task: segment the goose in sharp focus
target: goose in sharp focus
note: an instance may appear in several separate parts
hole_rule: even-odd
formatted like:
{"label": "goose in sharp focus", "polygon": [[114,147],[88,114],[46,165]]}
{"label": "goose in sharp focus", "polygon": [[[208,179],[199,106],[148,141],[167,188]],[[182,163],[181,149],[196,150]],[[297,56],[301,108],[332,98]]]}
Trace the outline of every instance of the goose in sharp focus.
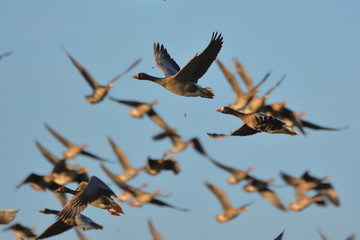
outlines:
{"label": "goose in sharp focus", "polygon": [[218,199],[219,200],[223,210],[223,213],[221,214],[216,215],[216,220],[221,223],[224,223],[234,218],[239,215],[241,211],[247,211],[247,206],[251,204],[252,202],[238,208],[234,208],[231,204],[228,197],[224,191],[218,187],[208,182],[205,182],[206,185]]}
{"label": "goose in sharp focus", "polygon": [[145,170],[145,167],[144,167],[137,169],[133,168],[131,164],[123,150],[115,144],[115,143],[109,136],[108,139],[111,145],[113,150],[119,161],[119,162],[123,169],[123,173],[117,175],[120,180],[123,181],[127,181],[133,178],[139,174],[141,172]]}
{"label": "goose in sharp focus", "polygon": [[37,229],[36,227],[30,228],[24,226],[18,223],[16,223],[4,229],[4,231],[11,230],[13,231],[13,234],[17,240],[18,239],[24,240],[22,239],[27,239],[32,240],[30,239],[35,239],[36,235],[34,233]]}
{"label": "goose in sharp focus", "polygon": [[178,174],[180,171],[180,165],[179,163],[174,156],[171,156],[167,159],[165,159],[165,154],[162,158],[158,159],[152,159],[148,156],[145,167],[146,172],[151,175],[157,175],[163,170],[173,171],[174,174]]}
{"label": "goose in sharp focus", "polygon": [[225,106],[220,109],[215,110],[225,114],[230,114],[237,117],[241,119],[245,123],[241,127],[227,135],[223,134],[207,133],[211,138],[217,139],[221,139],[230,136],[246,136],[255,134],[261,132],[265,132],[275,134],[281,134],[298,135],[298,133],[293,129],[289,127],[284,123],[280,120],[260,113],[253,113],[247,114],[237,111]]}
{"label": "goose in sharp focus", "polygon": [[[117,203],[111,198],[112,196],[116,198],[116,195],[105,183],[95,176],[91,176],[88,182],[81,182],[75,191],[72,190],[66,187],[62,187],[57,190],[59,192],[69,193],[73,194],[73,195],[63,208],[57,215],[58,219],[65,220],[76,216],[80,214],[89,204],[93,206],[98,208],[105,209],[112,215],[120,216],[121,213],[124,213],[121,204]],[[110,211],[112,208],[114,212]]]}
{"label": "goose in sharp focus", "polygon": [[0,224],[8,224],[13,221],[14,217],[15,219],[15,214],[20,210],[18,209],[0,209]]}
{"label": "goose in sharp focus", "polygon": [[[55,222],[46,228],[43,233],[36,237],[36,239],[41,239],[51,237],[62,233],[74,227],[78,227],[81,231],[84,231],[94,229],[103,229],[103,226],[100,225],[96,223],[89,218],[81,214],[77,215],[77,216],[67,219],[64,221],[60,219],[59,219]],[[40,212],[46,214],[52,214],[56,215],[60,212],[58,211],[45,208],[39,211]]]}
{"label": "goose in sharp focus", "polygon": [[228,178],[228,183],[231,184],[236,184],[243,180],[248,178],[248,173],[254,170],[254,167],[251,167],[246,170],[240,170],[230,167],[223,165],[209,157],[207,158],[214,164],[220,168],[232,174],[232,176]]}
{"label": "goose in sharp focus", "polygon": [[136,61],[129,67],[123,72],[114,77],[106,86],[101,86],[103,85],[98,84],[91,74],[79,63],[64,49],[65,52],[75,66],[81,74],[89,84],[93,90],[93,92],[91,95],[85,96],[86,100],[91,104],[94,104],[99,102],[104,99],[104,98],[107,94],[109,89],[113,87],[113,83],[132,69],[142,60],[140,58]]}
{"label": "goose in sharp focus", "polygon": [[146,114],[150,116],[153,111],[153,105],[159,105],[160,103],[159,101],[155,100],[153,102],[149,103],[134,101],[124,100],[116,99],[112,97],[109,97],[109,99],[117,102],[123,104],[133,107],[135,107],[128,111],[133,118],[141,118]]}
{"label": "goose in sharp focus", "polygon": [[57,138],[62,144],[68,148],[67,151],[63,152],[63,156],[67,159],[69,160],[75,157],[76,155],[81,154],[100,161],[111,162],[111,161],[106,160],[95,155],[83,149],[87,147],[87,144],[85,144],[81,146],[76,145],[66,139],[62,136],[56,132],[46,124],[45,125],[45,126],[55,138]]}
{"label": "goose in sharp focus", "polygon": [[[266,79],[266,78],[255,87],[256,88],[252,87],[249,91],[249,87],[247,93],[243,91],[240,87],[239,83],[237,82],[236,78],[226,66],[218,59],[216,61],[218,65],[222,71],[232,88],[234,92],[235,96],[235,103],[230,105],[231,108],[236,110],[240,110],[246,107],[247,105],[255,94],[259,91],[258,86],[260,86]],[[249,81],[248,77],[252,78],[249,76],[243,76],[246,77],[246,81]],[[252,80],[250,79],[252,86]],[[242,75],[240,76],[244,79]]]}
{"label": "goose in sharp focus", "polygon": [[264,198],[273,205],[280,210],[285,211],[286,211],[286,209],[275,192],[268,188],[269,183],[274,181],[274,179],[272,179],[265,181],[257,179],[251,176],[248,176],[248,183],[243,187],[244,191],[249,193],[256,192],[257,192]]}
{"label": "goose in sharp focus", "polygon": [[154,45],[154,54],[157,67],[165,74],[165,78],[154,77],[144,73],[139,73],[132,78],[142,80],[149,80],[158,84],[170,91],[178,95],[189,97],[194,97],[213,98],[215,94],[210,87],[203,88],[197,84],[198,80],[204,75],[212,63],[216,58],[223,44],[223,36],[217,32],[212,35],[211,41],[205,50],[201,53],[196,55],[181,69],[177,64],[170,56],[164,46],[158,43]]}
{"label": "goose in sharp focus", "polygon": [[136,207],[140,207],[145,204],[148,203],[156,205],[162,207],[168,207],[182,211],[188,211],[187,209],[179,208],[169,204],[165,202],[155,198],[156,195],[162,194],[161,190],[154,191],[156,192],[150,193],[144,192],[137,188],[131,186],[122,181],[102,164],[101,163],[101,167],[104,171],[112,180],[115,183],[122,189],[130,193],[134,196],[134,200],[129,203],[132,206]]}
{"label": "goose in sharp focus", "polygon": [[151,220],[149,218],[148,223],[148,225],[152,236],[154,240],[161,240],[163,239],[156,229],[155,228]]}

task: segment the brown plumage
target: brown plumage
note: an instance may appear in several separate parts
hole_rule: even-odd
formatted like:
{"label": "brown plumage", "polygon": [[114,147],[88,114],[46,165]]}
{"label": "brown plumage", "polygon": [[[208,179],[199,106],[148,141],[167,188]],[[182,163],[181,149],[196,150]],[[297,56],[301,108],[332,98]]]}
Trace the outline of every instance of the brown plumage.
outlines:
{"label": "brown plumage", "polygon": [[153,225],[152,221],[149,218],[148,223],[148,225],[152,236],[154,240],[161,240],[163,239],[159,233],[158,232]]}
{"label": "brown plumage", "polygon": [[14,217],[15,219],[15,214],[20,210],[18,209],[0,209],[0,224],[8,224],[13,221]]}
{"label": "brown plumage", "polygon": [[221,34],[213,33],[211,41],[205,50],[201,53],[196,55],[181,69],[177,64],[170,56],[164,46],[159,44],[154,44],[154,54],[156,63],[158,68],[163,71],[165,78],[157,78],[144,73],[139,73],[132,77],[141,80],[150,80],[162,86],[168,90],[178,95],[189,97],[195,97],[199,96],[205,98],[213,98],[214,92],[209,88],[203,88],[197,84],[198,80],[203,76],[216,58],[223,44],[223,38]]}
{"label": "brown plumage", "polygon": [[30,228],[24,226],[18,223],[16,223],[4,229],[4,231],[11,230],[13,231],[13,235],[18,239],[33,239],[37,236],[32,232],[36,231],[37,228],[36,227]]}
{"label": "brown plumage", "polygon": [[171,156],[167,159],[166,160],[164,155],[162,158],[158,159],[152,159],[149,157],[147,158],[145,168],[146,172],[151,175],[157,175],[163,170],[173,171],[174,174],[178,174],[180,171],[180,166],[179,162],[177,162],[174,156]]}
{"label": "brown plumage", "polygon": [[249,192],[247,193],[257,192],[264,198],[274,206],[280,210],[285,211],[286,211],[286,209],[279,198],[275,193],[275,192],[268,188],[269,183],[274,181],[274,179],[271,179],[266,181],[260,180],[251,176],[248,176],[248,183],[243,187],[244,191]]}
{"label": "brown plumage", "polygon": [[97,103],[104,99],[104,98],[107,94],[109,89],[113,87],[113,83],[132,69],[142,60],[140,58],[136,61],[129,67],[123,72],[114,77],[109,83],[105,86],[98,84],[91,74],[89,73],[85,67],[84,67],[79,63],[64,49],[65,52],[70,59],[74,65],[89,84],[93,90],[93,92],[91,95],[85,96],[86,100],[91,104]]}
{"label": "brown plumage", "polygon": [[282,134],[297,135],[298,133],[280,120],[260,113],[255,113],[247,114],[237,111],[225,106],[220,109],[215,110],[225,114],[230,114],[237,117],[241,119],[245,123],[241,127],[227,135],[223,134],[209,133],[207,134],[212,138],[217,139],[221,139],[230,136],[246,136],[251,135],[262,132],[265,132],[273,134]]}
{"label": "brown plumage", "polygon": [[152,114],[156,114],[155,113],[153,109],[153,105],[158,105],[161,103],[160,102],[156,100],[150,103],[141,102],[135,101],[124,100],[116,99],[112,97],[109,97],[109,99],[117,102],[123,104],[133,107],[130,111],[129,109],[129,114],[134,118],[141,118],[145,115],[148,115],[150,118]]}
{"label": "brown plumage", "polygon": [[231,204],[228,197],[224,191],[218,187],[208,182],[205,182],[206,185],[218,199],[219,200],[223,210],[223,213],[221,214],[216,215],[216,220],[221,223],[224,223],[236,217],[243,211],[247,211],[247,206],[251,204],[252,203],[249,203],[245,205],[238,208],[234,208]]}

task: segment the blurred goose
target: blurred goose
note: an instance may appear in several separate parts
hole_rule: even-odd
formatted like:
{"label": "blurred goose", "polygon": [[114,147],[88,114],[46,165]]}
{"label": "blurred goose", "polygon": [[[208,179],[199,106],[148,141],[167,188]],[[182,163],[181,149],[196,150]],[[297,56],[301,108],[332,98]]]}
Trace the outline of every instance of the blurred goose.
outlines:
{"label": "blurred goose", "polygon": [[308,171],[304,171],[306,172],[299,178],[297,178],[283,172],[280,172],[281,176],[287,184],[297,187],[299,185],[306,191],[313,189],[319,193],[326,196],[326,198],[336,206],[340,206],[340,202],[339,197],[337,192],[334,188],[330,183],[324,182],[330,180],[330,177],[317,178],[310,175]]}
{"label": "blurred goose", "polygon": [[207,133],[211,138],[217,139],[221,139],[230,136],[246,136],[251,135],[262,132],[265,132],[273,134],[282,134],[297,135],[298,133],[280,120],[260,113],[253,113],[247,114],[237,111],[225,106],[220,109],[215,110],[225,114],[230,114],[237,117],[241,119],[245,123],[241,127],[227,135],[223,134]]}
{"label": "blurred goose", "polygon": [[162,170],[166,170],[173,171],[174,174],[178,174],[180,171],[180,165],[176,160],[174,156],[171,156],[167,159],[166,160],[164,155],[161,159],[152,159],[148,156],[145,167],[146,172],[151,175],[158,175]]}
{"label": "blurred goose", "polygon": [[203,88],[197,84],[198,80],[203,76],[216,58],[223,44],[223,38],[221,34],[213,33],[211,41],[205,50],[201,53],[196,55],[181,69],[177,64],[170,56],[164,46],[158,43],[154,45],[154,54],[157,67],[165,74],[165,78],[154,77],[144,73],[139,73],[132,77],[141,80],[149,80],[158,84],[170,91],[178,95],[189,97],[194,97],[213,98],[214,93],[210,87]]}
{"label": "blurred goose", "polygon": [[[59,192],[69,193],[73,194],[73,195],[63,208],[57,215],[58,219],[65,220],[76,216],[80,214],[89,204],[95,207],[103,209],[107,209],[110,214],[118,216],[122,213],[124,213],[121,205],[117,203],[111,198],[112,196],[116,198],[116,194],[104,183],[100,179],[95,176],[91,176],[88,182],[81,182],[75,191],[65,187],[62,187],[57,190]],[[112,208],[114,212],[110,211]]]}
{"label": "blurred goose", "polygon": [[97,103],[104,99],[104,98],[107,94],[108,90],[113,87],[113,83],[132,69],[142,60],[140,58],[136,61],[129,67],[123,72],[116,76],[105,86],[98,84],[91,74],[79,63],[64,49],[65,52],[75,66],[81,74],[89,84],[93,90],[93,91],[92,95],[85,96],[86,100],[91,104]]}
{"label": "blurred goose", "polygon": [[36,227],[30,228],[24,226],[18,223],[16,223],[4,229],[4,231],[11,230],[13,231],[13,235],[14,235],[16,239],[27,239],[32,240],[30,239],[35,239],[36,235],[32,232],[36,231],[37,228]]}
{"label": "blurred goose", "polygon": [[125,191],[130,193],[135,197],[134,200],[129,203],[130,205],[135,207],[139,207],[147,203],[155,204],[155,205],[163,207],[168,207],[182,211],[188,211],[187,209],[179,208],[164,202],[155,198],[156,195],[162,194],[162,190],[158,190],[153,193],[149,193],[143,192],[141,190],[131,186],[122,181],[102,164],[101,163],[101,167],[104,171],[112,180],[114,182],[122,189]]}
{"label": "blurred goose", "polygon": [[152,221],[149,218],[148,223],[148,225],[152,236],[154,240],[161,240],[163,239],[159,233],[158,232],[153,225]]}
{"label": "blurred goose", "polygon": [[[216,61],[218,65],[222,71],[232,88],[234,92],[235,96],[235,103],[230,105],[231,108],[235,110],[240,110],[246,107],[247,105],[255,94],[259,91],[258,87],[267,79],[265,77],[254,89],[251,78],[248,74],[244,68],[246,74],[241,70],[242,75],[239,76],[241,76],[243,80],[247,82],[248,89],[247,93],[242,90],[236,79],[236,78],[226,66],[218,59]],[[249,88],[248,84],[252,85],[252,88],[249,89]],[[248,82],[251,81],[251,83]],[[245,78],[246,80],[243,79]]]}
{"label": "blurred goose", "polygon": [[84,150],[85,149],[82,149],[87,147],[87,144],[85,144],[81,146],[76,145],[66,139],[62,136],[56,132],[46,124],[45,125],[45,126],[55,138],[57,138],[62,144],[68,148],[66,152],[63,152],[63,156],[67,159],[69,160],[73,158],[78,154],[81,154],[97,160],[102,161],[111,162],[95,155],[91,153]]}
{"label": "blurred goose", "polygon": [[165,131],[153,137],[154,140],[160,140],[166,137],[170,138],[171,141],[173,145],[169,150],[164,153],[166,155],[170,153],[178,153],[184,150],[189,146],[192,146],[199,153],[205,156],[207,156],[207,154],[201,144],[198,138],[193,138],[187,141],[183,141],[180,136],[176,133],[177,132],[173,130],[171,131]]}
{"label": "blurred goose", "polygon": [[251,193],[256,191],[256,192],[260,193],[260,195],[273,205],[280,210],[285,211],[286,211],[286,209],[282,203],[277,195],[273,191],[268,188],[269,183],[274,181],[274,179],[272,179],[265,181],[260,180],[255,178],[251,176],[248,176],[248,182],[243,188],[245,192]]}
{"label": "blurred goose", "polygon": [[302,210],[306,208],[312,204],[314,202],[319,205],[325,205],[325,203],[323,199],[320,194],[316,195],[312,197],[307,196],[306,194],[308,186],[303,182],[295,186],[295,192],[296,202],[290,202],[289,204],[289,208],[294,211],[297,212]]}
{"label": "blurred goose", "polygon": [[[117,199],[122,202],[125,202],[131,199],[136,197],[135,194],[134,195],[132,191],[130,191],[123,189],[123,193],[122,194],[118,193],[117,195]],[[141,185],[136,189],[139,189],[140,190],[149,186],[147,183],[145,183]]]}
{"label": "blurred goose", "polygon": [[[59,219],[55,222],[49,226],[48,226],[46,230],[38,236],[37,235],[36,239],[41,239],[51,237],[62,233],[74,227],[78,227],[81,231],[84,231],[94,229],[103,229],[103,226],[100,225],[96,223],[89,218],[81,214],[77,215],[77,216],[67,219],[64,221],[60,219]],[[39,211],[40,212],[46,214],[52,214],[56,215],[60,212],[58,211],[45,208]]]}
{"label": "blurred goose", "polygon": [[39,149],[41,153],[50,163],[54,165],[60,161],[60,159],[51,153],[36,140],[35,141],[36,145],[38,149]]}
{"label": "blurred goose", "polygon": [[260,112],[264,106],[265,105],[265,101],[269,98],[270,93],[278,87],[285,78],[286,76],[284,75],[279,81],[278,83],[273,86],[270,90],[265,93],[263,97],[257,97],[256,95],[252,98],[248,104],[247,108],[244,111],[244,113],[253,113]]}
{"label": "blurred goose", "polygon": [[8,224],[13,221],[14,217],[15,219],[15,214],[20,210],[18,209],[0,209],[0,224]]}
{"label": "blurred goose", "polygon": [[117,177],[122,181],[127,181],[133,178],[139,174],[141,172],[145,170],[145,167],[144,167],[137,169],[133,168],[130,163],[126,155],[121,148],[117,146],[113,140],[109,137],[108,138],[113,150],[119,161],[119,162],[123,169],[123,173],[122,174],[118,174]]}
{"label": "blurred goose", "polygon": [[108,98],[119,103],[127,105],[133,107],[135,107],[128,111],[133,118],[141,118],[146,114],[150,116],[154,111],[152,107],[154,106],[152,105],[159,105],[160,103],[160,102],[156,100],[150,103],[141,102],[135,101],[131,101],[116,99],[112,97],[110,97]]}
{"label": "blurred goose", "polygon": [[301,119],[301,123],[303,127],[309,128],[315,130],[320,130],[335,131],[339,131],[344,130],[350,128],[347,126],[340,128],[333,128],[321,126],[305,120]]}
{"label": "blurred goose", "polygon": [[246,170],[240,170],[230,167],[223,165],[209,157],[208,159],[217,166],[222,169],[232,174],[232,176],[228,178],[228,183],[231,184],[236,184],[243,180],[248,178],[248,173],[254,170],[254,167],[251,167]]}
{"label": "blurred goose", "polygon": [[218,199],[219,200],[223,210],[223,213],[221,214],[216,215],[216,220],[221,223],[224,223],[234,218],[239,215],[241,211],[247,211],[247,206],[251,204],[252,203],[249,203],[241,207],[237,208],[232,207],[232,206],[228,198],[228,197],[224,191],[216,186],[208,182],[205,182],[206,185]]}

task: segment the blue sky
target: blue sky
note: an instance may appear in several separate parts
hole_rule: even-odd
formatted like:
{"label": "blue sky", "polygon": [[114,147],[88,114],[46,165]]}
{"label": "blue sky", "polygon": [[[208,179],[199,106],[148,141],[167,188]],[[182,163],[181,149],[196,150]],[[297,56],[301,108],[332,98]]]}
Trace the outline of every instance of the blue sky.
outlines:
{"label": "blue sky", "polygon": [[[146,222],[150,217],[164,239],[273,239],[285,228],[285,239],[320,239],[316,230],[317,226],[331,239],[344,239],[352,233],[359,235],[359,195],[356,179],[359,167],[358,155],[359,115],[357,108],[359,83],[358,70],[360,51],[360,4],[356,1],[206,1],[140,0],[136,1],[51,1],[0,1],[1,53],[13,51],[12,55],[0,60],[0,77],[2,84],[0,96],[2,117],[0,126],[1,156],[3,166],[0,170],[3,194],[0,203],[1,208],[20,208],[15,220],[27,226],[37,226],[39,234],[54,221],[53,217],[36,213],[44,207],[57,209],[61,207],[49,192],[36,192],[27,185],[15,191],[15,187],[31,172],[46,174],[52,169],[35,146],[35,138],[54,154],[60,157],[65,148],[44,128],[44,122],[76,144],[88,143],[88,150],[109,159],[116,160],[106,136],[110,136],[123,149],[135,167],[143,166],[147,156],[160,157],[171,145],[169,140],[155,142],[150,138],[162,130],[146,118],[137,121],[128,115],[129,108],[106,99],[99,104],[89,105],[83,97],[92,91],[61,48],[61,45],[95,77],[99,83],[106,83],[141,56],[142,62],[128,74],[117,81],[108,94],[116,98],[151,102],[156,99],[162,103],[155,109],[185,140],[197,136],[210,155],[219,162],[242,169],[255,166],[253,175],[261,179],[276,178],[274,189],[285,205],[294,200],[294,191],[280,179],[280,170],[299,177],[306,169],[316,176],[330,176],[340,196],[341,207],[328,206],[324,208],[312,206],[300,213],[280,212],[257,194],[247,194],[242,190],[243,182],[236,186],[229,186],[226,181],[228,174],[212,165],[208,160],[191,149],[175,155],[181,165],[181,172],[178,176],[165,172],[156,177],[142,174],[128,183],[137,186],[148,181],[150,192],[160,188],[168,197],[163,200],[191,211],[186,213],[148,205],[138,209],[123,203],[125,215],[118,217],[110,216],[106,211],[90,207],[85,210],[85,214],[104,226],[104,230],[84,232],[89,239],[120,237],[124,239],[151,239]],[[306,111],[308,115],[305,119],[325,126],[336,127],[350,126],[347,130],[338,132],[308,131],[308,137],[262,134],[246,137],[231,137],[221,140],[215,140],[208,137],[205,132],[227,132],[237,128],[243,123],[236,118],[218,113],[216,109],[233,102],[233,93],[217,65],[213,64],[208,71],[199,81],[199,85],[212,87],[216,95],[212,100],[177,96],[151,82],[134,80],[130,77],[141,71],[156,76],[162,76],[162,72],[156,68],[153,53],[153,42],[161,42],[181,67],[198,52],[202,52],[209,42],[213,31],[222,32],[225,44],[217,57],[234,72],[231,58],[238,57],[257,83],[271,69],[273,74],[261,88],[260,96],[286,73],[286,79],[271,95],[268,103],[288,100],[288,107],[298,112]],[[222,188],[236,207],[253,200],[248,212],[225,224],[219,224],[213,217],[221,211],[220,204],[205,186],[206,180]],[[72,161],[90,168],[90,174],[100,177],[116,192],[121,192],[104,174],[96,161],[79,156]],[[52,239],[76,238],[73,230]],[[120,172],[120,166],[108,164],[114,172]],[[11,233],[3,232],[1,238],[11,238]]]}

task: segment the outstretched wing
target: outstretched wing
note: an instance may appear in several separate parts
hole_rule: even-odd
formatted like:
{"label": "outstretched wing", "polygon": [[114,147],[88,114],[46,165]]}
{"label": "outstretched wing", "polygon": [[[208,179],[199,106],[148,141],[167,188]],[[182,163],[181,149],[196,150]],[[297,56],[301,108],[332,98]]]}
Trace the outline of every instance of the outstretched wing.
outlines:
{"label": "outstretched wing", "polygon": [[180,69],[180,67],[178,65],[171,57],[168,53],[165,47],[161,44],[161,45],[158,43],[154,43],[154,55],[156,64],[159,69],[164,73],[165,77],[168,77],[176,74]]}
{"label": "outstretched wing", "polygon": [[207,133],[211,138],[216,139],[221,139],[225,138],[229,136],[247,136],[255,134],[261,132],[256,130],[255,130],[251,128],[245,124],[244,123],[241,127],[234,131],[226,135],[225,134]]}

